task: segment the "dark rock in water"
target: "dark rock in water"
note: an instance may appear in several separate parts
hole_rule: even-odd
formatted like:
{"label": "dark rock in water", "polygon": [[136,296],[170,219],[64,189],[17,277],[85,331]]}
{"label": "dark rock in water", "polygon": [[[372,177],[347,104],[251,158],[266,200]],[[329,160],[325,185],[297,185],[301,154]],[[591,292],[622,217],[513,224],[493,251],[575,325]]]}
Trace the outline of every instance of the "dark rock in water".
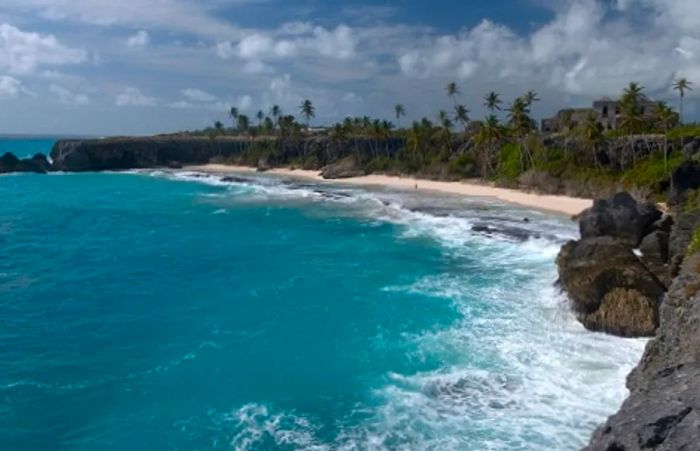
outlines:
{"label": "dark rock in water", "polygon": [[686,160],[671,173],[671,185],[668,200],[669,206],[674,206],[682,204],[687,198],[688,192],[700,188],[700,163],[692,160]]}
{"label": "dark rock in water", "polygon": [[251,180],[241,177],[230,176],[226,176],[221,178],[222,183],[223,182],[230,183],[249,183],[250,181]]}
{"label": "dark rock in water", "polygon": [[570,242],[563,246],[557,260],[560,282],[568,294],[580,320],[586,328],[622,336],[652,336],[658,325],[658,306],[665,292],[665,288],[655,275],[647,269],[632,251],[627,243],[611,237],[599,237]]}
{"label": "dark rock in water", "polygon": [[471,229],[472,231],[491,236],[498,235],[513,239],[520,241],[525,241],[531,238],[540,238],[541,236],[528,230],[514,227],[493,227],[486,225],[474,225]]}
{"label": "dark rock in water", "polygon": [[686,260],[679,275],[674,281],[660,309],[660,326],[656,338],[649,343],[641,361],[628,377],[627,384],[631,394],[617,413],[609,418],[606,423],[596,430],[586,450],[590,451],[605,450],[700,450],[700,326],[700,256],[696,254]]}
{"label": "dark rock in water", "polygon": [[365,170],[359,167],[354,157],[349,157],[323,167],[321,171],[321,176],[325,179],[334,179],[355,177],[365,175]]}
{"label": "dark rock in water", "polygon": [[653,224],[662,217],[662,212],[654,205],[647,202],[638,202],[628,193],[622,192],[615,195],[610,199],[596,199],[592,207],[582,213],[580,217],[580,231],[582,238],[589,238],[605,236],[613,237],[621,240],[633,247],[637,246],[645,235],[653,231]]}
{"label": "dark rock in water", "polygon": [[51,170],[51,166],[45,155],[39,153],[30,158],[18,159],[14,154],[6,153],[0,157],[0,173],[17,172],[47,173]]}

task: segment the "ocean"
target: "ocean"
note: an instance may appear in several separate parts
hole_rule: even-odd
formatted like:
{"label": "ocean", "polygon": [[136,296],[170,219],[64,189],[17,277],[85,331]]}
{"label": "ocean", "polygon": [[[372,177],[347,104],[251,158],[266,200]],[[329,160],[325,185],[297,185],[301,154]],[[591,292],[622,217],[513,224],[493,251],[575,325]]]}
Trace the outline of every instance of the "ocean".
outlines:
{"label": "ocean", "polygon": [[[0,450],[208,450],[415,450],[567,450],[582,447],[595,427],[616,410],[626,396],[625,376],[641,356],[645,340],[620,338],[584,331],[553,284],[556,279],[555,257],[561,244],[578,233],[568,218],[481,199],[311,183],[252,173],[231,178],[183,171],[134,171],[129,173],[0,175],[0,429]],[[471,230],[479,225],[490,227],[485,234]]]}

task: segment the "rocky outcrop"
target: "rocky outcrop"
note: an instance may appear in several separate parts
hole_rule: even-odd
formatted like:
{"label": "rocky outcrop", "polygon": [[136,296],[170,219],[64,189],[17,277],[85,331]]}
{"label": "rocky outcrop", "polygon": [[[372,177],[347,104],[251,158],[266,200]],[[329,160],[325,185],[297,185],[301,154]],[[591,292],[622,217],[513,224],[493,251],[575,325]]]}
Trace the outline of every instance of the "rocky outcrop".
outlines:
{"label": "rocky outcrop", "polygon": [[[669,234],[663,230],[668,227],[669,219],[662,219],[662,213],[652,203],[636,201],[630,194],[622,192],[610,198],[596,200],[593,206],[579,216],[581,240],[568,242],[562,249],[557,259],[560,286],[567,292],[573,307],[583,325],[589,329],[624,336],[652,336],[659,324],[658,306],[670,282],[669,261]],[[637,246],[641,247],[639,251],[634,251]]]}
{"label": "rocky outcrop", "polygon": [[623,336],[652,336],[658,325],[658,305],[665,291],[664,286],[649,269],[645,266],[626,243],[608,236],[601,236],[567,243],[562,249],[557,260],[560,277],[560,282],[567,292],[579,319],[587,329]]}
{"label": "rocky outcrop", "polygon": [[0,173],[21,172],[45,173],[51,170],[51,166],[44,154],[37,154],[30,158],[20,159],[10,153],[5,153],[0,159]]}
{"label": "rocky outcrop", "polygon": [[662,213],[653,204],[646,202],[638,202],[629,193],[623,192],[614,195],[611,199],[595,199],[593,206],[581,215],[579,226],[582,239],[603,236],[614,237],[634,247],[639,245],[643,237],[652,231],[654,223],[662,217]]}
{"label": "rocky outcrop", "polygon": [[337,162],[328,165],[322,168],[321,175],[324,179],[335,179],[355,177],[365,175],[364,169],[358,165],[356,159],[353,157],[348,157]]}
{"label": "rocky outcrop", "polygon": [[697,450],[700,446],[700,255],[696,254],[686,260],[679,275],[675,279],[660,309],[660,326],[657,336],[647,347],[640,363],[628,377],[627,384],[631,394],[617,413],[609,418],[605,424],[596,430],[586,450],[593,451],[674,450]]}

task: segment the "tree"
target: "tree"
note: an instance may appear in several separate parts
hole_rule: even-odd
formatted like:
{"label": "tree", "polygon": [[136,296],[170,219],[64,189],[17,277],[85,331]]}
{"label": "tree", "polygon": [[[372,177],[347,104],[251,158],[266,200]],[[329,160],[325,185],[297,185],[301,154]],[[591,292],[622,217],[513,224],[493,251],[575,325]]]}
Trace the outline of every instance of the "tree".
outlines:
{"label": "tree", "polygon": [[664,170],[668,173],[668,135],[669,129],[673,127],[679,120],[679,116],[665,101],[659,101],[656,106],[655,116],[658,123],[664,131]]}
{"label": "tree", "polygon": [[[477,133],[475,137],[475,142],[479,148],[483,149],[485,146],[485,151],[481,151],[482,157],[481,159],[493,174],[495,171],[492,162],[492,158],[497,143],[502,140],[505,135],[505,131],[503,127],[499,122],[497,117],[493,114],[490,114],[484,121],[482,126]],[[483,167],[485,165],[482,165],[482,171],[486,174]]]}
{"label": "tree", "polygon": [[484,98],[484,106],[493,114],[497,110],[501,110],[500,105],[502,102],[499,97],[499,94],[493,91],[489,92]]}
{"label": "tree", "polygon": [[457,84],[455,82],[451,82],[447,85],[446,89],[448,97],[450,97],[455,103],[456,105],[456,96],[460,94],[460,91]]}
{"label": "tree", "polygon": [[535,91],[531,90],[530,89],[523,97],[525,104],[529,109],[535,102],[539,102],[540,100],[537,93]]}
{"label": "tree", "polygon": [[394,108],[395,116],[397,120],[397,122],[400,128],[400,123],[401,117],[405,117],[406,113],[405,107],[401,104],[396,104]]}
{"label": "tree", "polygon": [[239,112],[238,108],[234,107],[231,107],[229,111],[229,116],[231,119],[234,126],[235,127],[236,126],[236,122],[238,118],[239,114]]}
{"label": "tree", "polygon": [[258,127],[261,127],[264,116],[265,116],[262,110],[260,110],[256,113],[256,117],[258,121]]}
{"label": "tree", "polygon": [[467,127],[469,120],[469,110],[463,105],[456,105],[455,108],[455,117],[454,115],[456,121],[461,123],[463,127],[465,132],[467,131]]}
{"label": "tree", "polygon": [[680,102],[679,100],[680,123],[683,124],[683,103],[684,99],[685,91],[692,91],[692,83],[683,77],[676,80],[673,85],[673,89],[679,92]]}
{"label": "tree", "polygon": [[224,128],[224,126],[222,122],[218,121],[216,121],[214,125],[216,132],[219,135],[223,134]]}
{"label": "tree", "polygon": [[315,117],[315,109],[310,100],[306,99],[301,103],[300,108],[300,112],[302,116],[306,118],[306,126],[308,130],[311,118]]}
{"label": "tree", "polygon": [[250,121],[247,115],[239,114],[237,118],[237,129],[242,133],[246,133],[248,130],[250,125]]}
{"label": "tree", "polygon": [[589,112],[584,121],[580,126],[579,130],[582,140],[590,150],[593,160],[594,166],[598,167],[598,158],[597,158],[599,146],[605,138],[598,123],[596,115],[592,111]]}
{"label": "tree", "polygon": [[644,115],[641,106],[641,102],[644,97],[643,91],[646,89],[635,82],[631,82],[624,90],[620,100],[621,117],[620,129],[627,134],[634,134],[643,132],[644,128]]}
{"label": "tree", "polygon": [[[526,102],[523,98],[519,97],[513,101],[511,105],[506,111],[508,111],[508,119],[511,130],[517,139],[520,159],[521,172],[525,170],[525,164],[523,152],[523,146],[525,138],[528,135],[532,128],[532,120],[529,115],[529,108]],[[528,153],[531,162],[532,164],[532,156]]]}

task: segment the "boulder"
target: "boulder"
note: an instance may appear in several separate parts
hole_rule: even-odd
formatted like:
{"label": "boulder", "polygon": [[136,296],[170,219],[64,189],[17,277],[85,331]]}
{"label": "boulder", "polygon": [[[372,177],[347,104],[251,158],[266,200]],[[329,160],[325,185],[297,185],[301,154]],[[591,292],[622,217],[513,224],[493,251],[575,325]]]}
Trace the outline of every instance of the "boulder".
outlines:
{"label": "boulder", "polygon": [[658,279],[637,257],[626,242],[608,236],[584,239],[580,241],[572,241],[563,246],[557,260],[561,285],[568,294],[579,319],[587,329],[623,336],[652,336],[658,325],[658,307],[666,288]]}
{"label": "boulder", "polygon": [[674,221],[673,216],[667,214],[653,224],[653,229],[667,233],[670,233],[672,229]]}
{"label": "boulder", "polygon": [[695,156],[700,150],[700,137],[695,137],[694,139],[684,144],[682,150],[683,150],[683,154],[685,158],[689,159]]}
{"label": "boulder", "polygon": [[365,171],[357,163],[354,157],[349,157],[328,165],[322,168],[321,175],[324,179],[334,179],[355,177],[365,175]]}
{"label": "boulder", "polygon": [[583,212],[580,216],[580,231],[582,238],[590,238],[608,236],[620,239],[635,248],[641,242],[642,238],[653,230],[653,224],[662,217],[662,213],[654,204],[647,202],[638,202],[627,192],[616,193],[611,199],[596,199],[592,207]]}

